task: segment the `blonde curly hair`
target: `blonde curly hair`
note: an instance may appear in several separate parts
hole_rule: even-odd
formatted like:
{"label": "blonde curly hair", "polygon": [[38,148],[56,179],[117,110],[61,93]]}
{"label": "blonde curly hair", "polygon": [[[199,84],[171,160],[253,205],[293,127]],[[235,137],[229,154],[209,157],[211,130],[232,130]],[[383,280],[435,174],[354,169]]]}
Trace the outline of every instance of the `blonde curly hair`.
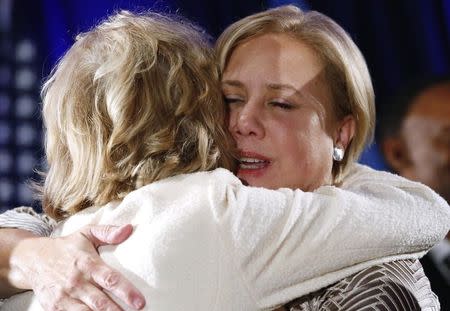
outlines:
{"label": "blonde curly hair", "polygon": [[233,164],[232,143],[225,126],[226,114],[218,81],[218,69],[207,37],[196,27],[180,18],[150,12],[139,14],[122,11],[101,23],[90,31],[79,35],[73,45],[59,62],[44,85],[42,92],[44,124],[46,128],[46,154],[49,167],[41,191],[43,207],[46,213],[57,219],[64,218],[92,205],[102,205],[113,200],[120,200],[131,191],[149,183],[178,174],[214,169],[219,166],[232,169]]}
{"label": "blonde curly hair", "polygon": [[318,12],[312,11],[305,12],[292,5],[275,8],[251,15],[236,22],[228,27],[219,38],[216,44],[216,51],[218,55],[221,71],[225,69],[229,59],[235,48],[246,41],[259,36],[270,33],[286,34],[306,44],[315,51],[325,67],[326,78],[333,97],[334,112],[338,120],[350,114],[354,117],[356,125],[355,134],[350,144],[347,148],[344,159],[340,162],[335,162],[333,166],[334,183],[339,184],[353,162],[357,161],[365,146],[369,144],[373,139],[375,123],[375,99],[373,87],[367,65],[362,54],[350,37],[338,24],[328,17]]}

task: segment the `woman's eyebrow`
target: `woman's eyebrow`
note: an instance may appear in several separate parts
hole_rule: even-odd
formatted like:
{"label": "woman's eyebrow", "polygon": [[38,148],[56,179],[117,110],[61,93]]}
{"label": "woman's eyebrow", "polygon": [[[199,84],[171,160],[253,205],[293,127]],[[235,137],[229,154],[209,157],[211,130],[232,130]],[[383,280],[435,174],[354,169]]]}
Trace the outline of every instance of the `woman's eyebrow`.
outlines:
{"label": "woman's eyebrow", "polygon": [[265,86],[269,89],[276,90],[285,90],[292,91],[297,95],[301,97],[305,97],[306,95],[304,91],[300,89],[300,90],[289,84],[270,83]]}
{"label": "woman's eyebrow", "polygon": [[222,80],[221,84],[223,85],[221,86],[230,86],[239,87],[243,87],[243,83],[237,80]]}
{"label": "woman's eyebrow", "polygon": [[293,86],[289,84],[283,84],[273,83],[269,83],[271,84],[267,84],[267,88],[273,89],[276,90],[291,90],[297,92],[299,91]]}

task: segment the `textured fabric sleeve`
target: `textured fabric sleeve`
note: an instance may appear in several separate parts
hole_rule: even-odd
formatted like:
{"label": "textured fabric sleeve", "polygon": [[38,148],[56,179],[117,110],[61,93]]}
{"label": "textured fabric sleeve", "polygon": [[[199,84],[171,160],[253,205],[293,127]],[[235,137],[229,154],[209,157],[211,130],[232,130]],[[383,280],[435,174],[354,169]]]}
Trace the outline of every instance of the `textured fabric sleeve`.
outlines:
{"label": "textured fabric sleeve", "polygon": [[299,190],[281,189],[277,191],[250,187],[228,187],[222,198],[212,198],[212,201],[221,201],[229,208],[216,211],[223,235],[224,243],[234,258],[236,265],[259,308],[268,309],[295,298],[328,286],[348,276],[375,265],[401,259],[417,259],[445,236],[450,225],[448,204],[427,187],[387,173],[363,170],[340,188],[329,186],[322,187],[314,192],[303,192]]}
{"label": "textured fabric sleeve", "polygon": [[430,284],[418,260],[400,260],[371,267],[361,271],[338,282],[326,288],[299,298],[287,304],[280,310],[297,311],[335,311],[340,310],[395,311],[399,310],[420,311],[436,311],[440,310],[439,302],[435,294],[431,291]]}
{"label": "textured fabric sleeve", "polygon": [[56,222],[52,219],[45,215],[36,213],[31,207],[19,207],[14,209],[7,211],[0,215],[0,228],[13,228],[26,230],[31,232],[39,236],[49,236],[56,225]]}

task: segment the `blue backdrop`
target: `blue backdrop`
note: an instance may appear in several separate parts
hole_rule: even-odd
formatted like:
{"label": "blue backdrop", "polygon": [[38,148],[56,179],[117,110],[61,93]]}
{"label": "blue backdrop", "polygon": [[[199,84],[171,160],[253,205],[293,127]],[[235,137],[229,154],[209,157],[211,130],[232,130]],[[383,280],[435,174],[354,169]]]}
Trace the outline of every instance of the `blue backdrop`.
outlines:
{"label": "blue backdrop", "polygon": [[[57,60],[72,43],[77,33],[88,29],[106,16],[119,9],[139,10],[154,9],[161,11],[178,12],[195,21],[215,37],[231,22],[262,9],[289,3],[293,3],[305,9],[317,10],[331,17],[347,30],[365,55],[372,75],[376,92],[378,115],[383,113],[390,95],[407,80],[422,75],[449,73],[450,0],[369,0],[365,1],[351,0],[270,1],[242,0],[211,1],[201,0],[170,1],[130,0],[126,1],[98,0],[74,0],[70,1],[44,0],[27,1],[23,0],[0,0],[0,210],[21,205],[39,206],[26,183],[31,178],[38,178],[35,169],[45,169],[45,163],[42,159],[42,134],[40,114],[39,91],[42,81]],[[385,168],[375,144],[365,152],[361,161],[377,168]]]}

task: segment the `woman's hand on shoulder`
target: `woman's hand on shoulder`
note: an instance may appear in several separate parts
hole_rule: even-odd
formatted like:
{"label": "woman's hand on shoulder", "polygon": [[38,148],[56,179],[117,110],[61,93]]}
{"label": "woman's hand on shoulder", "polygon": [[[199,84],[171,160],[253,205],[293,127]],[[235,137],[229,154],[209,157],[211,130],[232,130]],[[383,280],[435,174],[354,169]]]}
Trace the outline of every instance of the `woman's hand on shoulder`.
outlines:
{"label": "woman's hand on shoulder", "polygon": [[101,245],[119,244],[128,238],[132,231],[132,225],[118,226],[87,226],[79,231],[65,237],[54,238],[40,237],[26,239],[20,242],[14,250],[11,257],[11,283],[20,288],[32,288],[42,306],[47,310],[122,310],[102,289],[109,291],[125,304],[134,309],[139,310],[143,308],[145,304],[144,296],[127,280],[118,272],[106,265],[98,254],[97,249]]}

